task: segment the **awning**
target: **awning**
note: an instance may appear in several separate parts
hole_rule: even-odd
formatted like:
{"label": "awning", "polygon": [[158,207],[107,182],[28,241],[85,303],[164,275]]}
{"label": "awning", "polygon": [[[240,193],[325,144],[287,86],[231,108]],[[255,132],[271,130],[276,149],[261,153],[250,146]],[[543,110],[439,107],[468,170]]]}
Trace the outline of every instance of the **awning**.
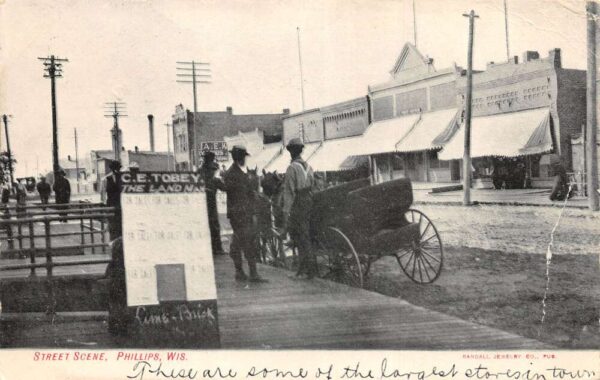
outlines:
{"label": "awning", "polygon": [[[536,109],[473,118],[471,132],[471,157],[499,156],[506,157],[515,157],[525,155],[546,153],[552,150],[551,120],[549,108],[540,108]],[[437,156],[442,160],[462,159],[464,150],[464,124]]]}
{"label": "awning", "polygon": [[273,143],[271,144],[267,144],[263,146],[263,149],[255,153],[251,151],[251,155],[246,158],[246,167],[253,169],[257,167],[259,172],[269,164],[279,154],[282,149],[284,149],[281,143]]}
{"label": "awning", "polygon": [[[288,151],[282,146],[281,153],[274,158],[271,162],[266,165],[265,170],[268,172],[272,172],[276,171],[279,173],[285,173],[291,161],[291,157]],[[302,155],[303,158],[308,161],[315,151],[320,148],[322,142],[317,142],[315,143],[307,143],[304,148]]]}
{"label": "awning", "polygon": [[452,136],[458,128],[457,119],[458,121],[458,110],[454,108],[453,109],[441,110],[422,114],[421,118],[406,136],[396,144],[396,151],[401,152],[408,152],[437,149],[441,148]]}
{"label": "awning", "polygon": [[365,155],[394,152],[396,149],[396,144],[406,136],[411,130],[419,119],[419,113],[372,123],[363,134],[360,146],[355,147],[356,154]]}
{"label": "awning", "polygon": [[356,136],[358,137],[343,138],[323,141],[323,146],[316,151],[313,156],[308,159],[308,162],[314,171],[335,171],[351,169],[358,166],[368,158],[364,157],[359,158],[350,154],[355,153],[362,142],[365,136]]}

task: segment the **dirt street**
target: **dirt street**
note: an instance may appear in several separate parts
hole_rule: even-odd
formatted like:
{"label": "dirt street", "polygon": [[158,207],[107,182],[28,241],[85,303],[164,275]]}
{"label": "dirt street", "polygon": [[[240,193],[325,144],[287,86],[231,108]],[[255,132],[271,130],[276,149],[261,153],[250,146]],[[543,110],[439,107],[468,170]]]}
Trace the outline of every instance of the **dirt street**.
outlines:
{"label": "dirt street", "polygon": [[560,213],[560,209],[544,207],[502,206],[476,206],[469,208],[453,206],[414,205],[429,216],[440,231],[446,248],[444,269],[440,278],[432,285],[416,285],[402,273],[394,258],[386,257],[374,264],[367,286],[371,290],[404,299],[414,304],[460,317],[464,319],[544,341],[562,348],[600,348],[600,272],[599,268],[600,242],[600,215],[584,210],[566,209],[554,235],[553,256],[549,269],[550,279],[546,302],[545,320],[542,326],[542,302],[546,285],[546,253],[550,238],[550,233]]}

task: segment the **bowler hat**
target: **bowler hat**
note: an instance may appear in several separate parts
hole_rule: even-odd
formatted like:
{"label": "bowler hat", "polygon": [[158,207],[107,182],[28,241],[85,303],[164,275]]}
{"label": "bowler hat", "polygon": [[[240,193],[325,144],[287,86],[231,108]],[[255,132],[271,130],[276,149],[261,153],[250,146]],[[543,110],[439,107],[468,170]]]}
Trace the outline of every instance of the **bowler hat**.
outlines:
{"label": "bowler hat", "polygon": [[286,147],[288,148],[291,147],[304,147],[304,145],[302,141],[298,138],[292,138],[288,143]]}
{"label": "bowler hat", "polygon": [[230,151],[230,153],[234,154],[239,153],[243,153],[247,156],[251,155],[247,152],[247,151],[246,147],[243,145],[234,145]]}

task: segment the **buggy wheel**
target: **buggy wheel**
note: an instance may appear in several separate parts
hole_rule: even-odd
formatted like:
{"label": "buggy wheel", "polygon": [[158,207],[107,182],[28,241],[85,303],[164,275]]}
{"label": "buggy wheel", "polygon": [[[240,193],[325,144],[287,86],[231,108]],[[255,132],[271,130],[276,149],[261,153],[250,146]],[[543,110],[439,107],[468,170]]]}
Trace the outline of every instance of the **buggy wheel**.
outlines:
{"label": "buggy wheel", "polygon": [[405,217],[409,223],[418,224],[418,233],[415,233],[408,243],[400,246],[395,255],[400,266],[406,275],[413,281],[420,284],[427,284],[435,281],[441,273],[443,265],[443,247],[440,235],[430,219],[423,213],[417,210],[410,209],[405,213]]}
{"label": "buggy wheel", "polygon": [[327,232],[319,240],[319,249],[316,251],[321,254],[316,254],[317,258],[317,264],[319,268],[319,276],[325,279],[330,279],[344,284],[361,288],[364,286],[363,277],[363,268],[365,265],[365,260],[361,261],[353,245],[346,235],[338,229],[333,227],[329,227]]}

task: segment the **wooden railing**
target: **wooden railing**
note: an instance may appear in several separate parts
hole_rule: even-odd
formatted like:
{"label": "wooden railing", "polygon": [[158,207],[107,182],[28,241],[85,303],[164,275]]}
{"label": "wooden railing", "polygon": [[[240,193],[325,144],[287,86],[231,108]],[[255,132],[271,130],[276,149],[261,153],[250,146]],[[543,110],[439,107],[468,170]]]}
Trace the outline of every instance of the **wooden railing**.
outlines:
{"label": "wooden railing", "polygon": [[[107,253],[109,244],[107,233],[108,221],[114,214],[114,209],[106,207],[101,204],[83,203],[57,204],[22,206],[12,206],[0,208],[0,241],[9,249],[2,249],[0,255],[1,259],[29,259],[27,263],[17,260],[6,260],[10,263],[0,265],[0,271],[30,269],[30,276],[36,276],[36,269],[45,267],[47,278],[53,277],[53,268],[60,266],[68,266],[109,263],[110,258],[96,259],[90,258],[88,254]],[[82,255],[81,259],[55,261],[54,257],[69,254]],[[70,237],[74,237],[77,243],[59,244],[60,242],[68,241]],[[45,257],[44,262],[38,262],[37,257]]]}

